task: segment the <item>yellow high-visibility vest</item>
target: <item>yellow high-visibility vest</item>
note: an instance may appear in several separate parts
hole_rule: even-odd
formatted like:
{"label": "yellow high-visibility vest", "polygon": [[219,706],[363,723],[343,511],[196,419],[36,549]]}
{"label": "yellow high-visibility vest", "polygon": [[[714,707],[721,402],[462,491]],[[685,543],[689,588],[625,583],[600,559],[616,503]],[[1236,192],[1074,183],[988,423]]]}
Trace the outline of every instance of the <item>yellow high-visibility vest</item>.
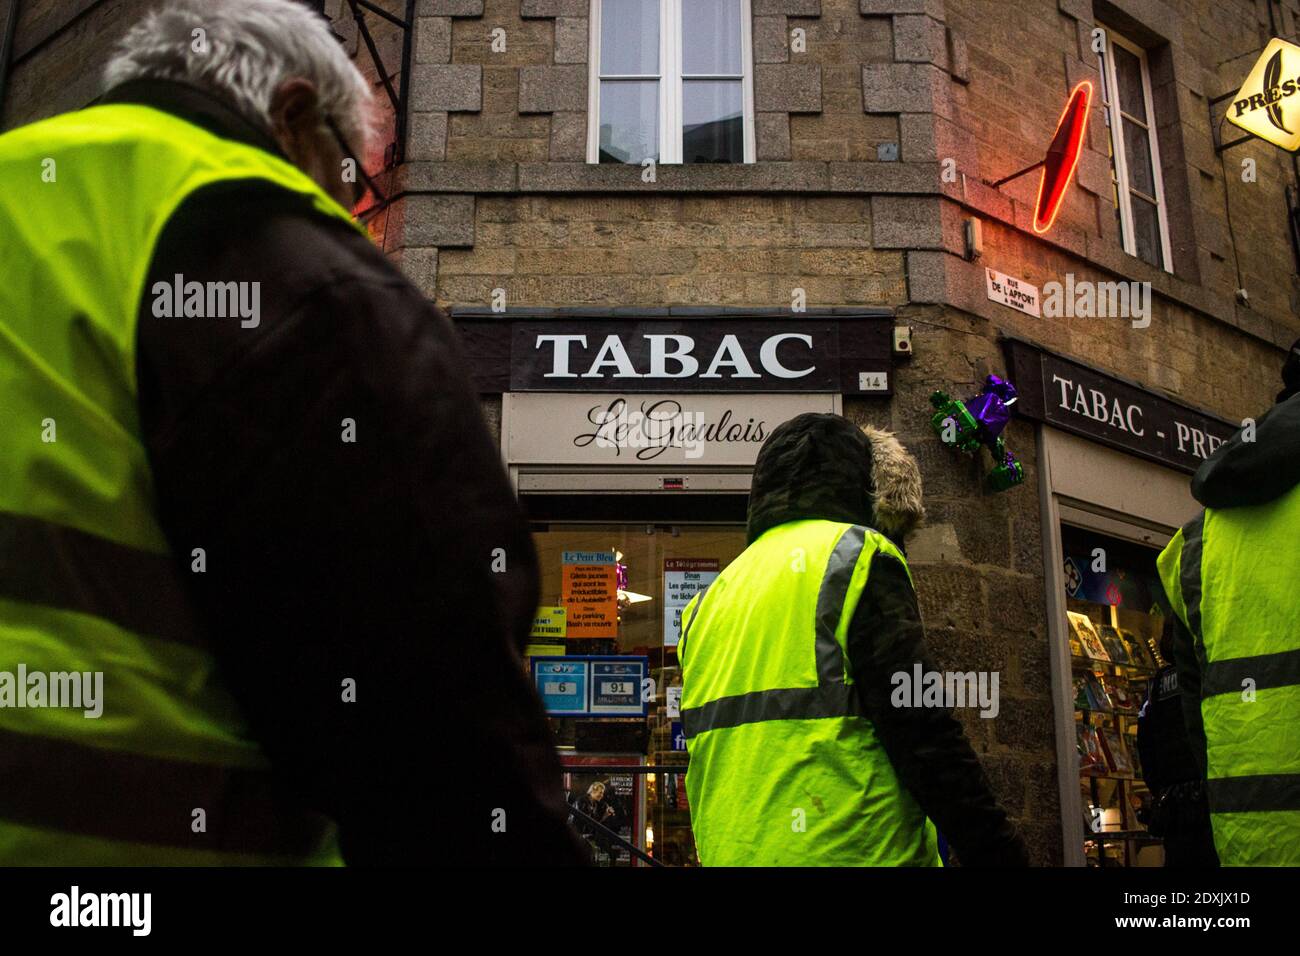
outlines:
{"label": "yellow high-visibility vest", "polygon": [[824,520],[801,520],[778,525],[764,533],[685,608],[678,653],[682,668],[682,718],[689,754],[686,785],[693,832],[701,863],[711,866],[886,865],[940,866],[935,828],[899,780],[870,721],[862,713],[848,659],[846,636],[876,553],[884,551],[906,565],[903,556],[886,537],[866,527]]}
{"label": "yellow high-visibility vest", "polygon": [[1300,865],[1300,546],[1300,490],[1300,485],[1268,504],[1220,509],[1209,508],[1182,528],[1158,558],[1159,573],[1174,610],[1191,635],[1202,679],[1200,707],[1206,740],[1207,792],[1216,849],[1222,865]]}
{"label": "yellow high-visibility vest", "polygon": [[[252,180],[305,196],[322,215],[350,222],[350,215],[300,170],[264,150],[225,139],[153,107],[100,105],[23,127],[0,136],[0,406],[4,416],[0,475],[0,865],[256,864],[340,862],[334,824],[280,799],[272,788],[267,759],[216,673],[212,652],[196,628],[158,520],[137,410],[135,346],[138,311],[158,236],[184,199],[213,183]],[[83,707],[30,706],[39,675],[61,675],[65,703],[83,675],[102,675],[102,714],[88,718]]]}

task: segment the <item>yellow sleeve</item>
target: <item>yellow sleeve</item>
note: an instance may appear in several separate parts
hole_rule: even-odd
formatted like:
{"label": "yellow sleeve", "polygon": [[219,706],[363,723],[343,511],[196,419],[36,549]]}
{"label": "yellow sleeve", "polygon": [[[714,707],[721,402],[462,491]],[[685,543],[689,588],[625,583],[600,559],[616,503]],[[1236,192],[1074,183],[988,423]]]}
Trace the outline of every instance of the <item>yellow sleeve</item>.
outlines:
{"label": "yellow sleeve", "polygon": [[1157,558],[1157,567],[1161,581],[1174,612],[1184,625],[1187,626],[1187,612],[1181,589],[1181,560],[1184,543],[1184,532],[1180,529]]}

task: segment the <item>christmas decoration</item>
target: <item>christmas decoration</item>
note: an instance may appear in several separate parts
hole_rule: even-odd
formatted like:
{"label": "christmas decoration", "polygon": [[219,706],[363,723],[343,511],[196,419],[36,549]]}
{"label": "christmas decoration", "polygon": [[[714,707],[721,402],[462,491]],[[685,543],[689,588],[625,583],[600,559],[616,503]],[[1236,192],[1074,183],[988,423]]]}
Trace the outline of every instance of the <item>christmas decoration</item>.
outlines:
{"label": "christmas decoration", "polygon": [[988,447],[996,465],[986,478],[992,491],[1003,491],[1024,482],[1023,466],[1005,446],[1001,433],[1011,417],[1010,406],[1016,402],[1018,394],[1013,384],[991,373],[987,378],[980,393],[964,402],[953,398],[942,390],[934,391],[930,400],[936,411],[931,420],[932,426],[943,442],[968,455],[975,455],[981,446]]}

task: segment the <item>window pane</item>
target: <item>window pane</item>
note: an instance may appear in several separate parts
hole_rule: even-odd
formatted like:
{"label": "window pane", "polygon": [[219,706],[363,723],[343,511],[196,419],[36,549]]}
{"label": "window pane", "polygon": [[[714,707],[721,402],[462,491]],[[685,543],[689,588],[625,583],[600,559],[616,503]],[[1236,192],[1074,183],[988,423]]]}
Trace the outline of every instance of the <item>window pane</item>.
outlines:
{"label": "window pane", "polygon": [[1141,76],[1141,62],[1134,54],[1112,42],[1107,46],[1114,54],[1120,106],[1123,111],[1134,117],[1145,122],[1147,118]]}
{"label": "window pane", "polygon": [[658,74],[660,0],[602,0],[600,66],[602,75]]}
{"label": "window pane", "polygon": [[1122,212],[1120,204],[1120,196],[1116,184],[1112,182],[1112,198],[1115,227],[1115,235],[1122,249],[1124,245],[1124,234]]}
{"label": "window pane", "polygon": [[743,162],[743,122],[742,89],[740,81],[687,81],[683,83],[683,163]]}
{"label": "window pane", "polygon": [[1150,151],[1150,143],[1147,130],[1128,119],[1123,120],[1125,158],[1130,187],[1148,195],[1154,197],[1155,193],[1154,179]]}
{"label": "window pane", "polygon": [[658,81],[602,81],[600,91],[599,161],[638,164],[649,158],[658,159]]}
{"label": "window pane", "polygon": [[1115,163],[1114,134],[1111,125],[1111,115],[1109,109],[1104,109],[1103,114],[1104,120],[1107,131],[1107,139],[1108,157],[1111,161],[1112,175],[1115,176]]}
{"label": "window pane", "polygon": [[1108,155],[1111,167],[1111,197],[1116,228],[1116,233],[1122,247],[1124,242],[1122,214],[1114,142],[1114,134],[1110,121],[1110,113],[1108,109],[1103,112],[1106,119]]}
{"label": "window pane", "polygon": [[742,73],[740,30],[740,0],[682,0],[682,32],[683,70],[684,74],[738,74]]}
{"label": "window pane", "polygon": [[1134,231],[1136,243],[1136,253],[1139,258],[1157,267],[1163,267],[1157,211],[1155,205],[1133,194],[1130,193],[1134,219]]}

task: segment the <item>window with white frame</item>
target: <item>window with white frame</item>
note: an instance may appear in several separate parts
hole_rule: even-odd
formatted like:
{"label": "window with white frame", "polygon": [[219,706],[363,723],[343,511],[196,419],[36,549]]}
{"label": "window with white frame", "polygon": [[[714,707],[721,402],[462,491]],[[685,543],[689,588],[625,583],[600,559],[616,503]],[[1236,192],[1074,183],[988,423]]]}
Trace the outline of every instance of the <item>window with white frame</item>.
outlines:
{"label": "window with white frame", "polygon": [[738,163],[754,161],[750,0],[592,0],[588,162],[643,164],[647,159],[660,163]]}
{"label": "window with white frame", "polygon": [[1172,264],[1147,54],[1145,50],[1106,28],[1102,53],[1098,54],[1101,77],[1101,95],[1107,124],[1117,231],[1125,251],[1159,268],[1172,272]]}

